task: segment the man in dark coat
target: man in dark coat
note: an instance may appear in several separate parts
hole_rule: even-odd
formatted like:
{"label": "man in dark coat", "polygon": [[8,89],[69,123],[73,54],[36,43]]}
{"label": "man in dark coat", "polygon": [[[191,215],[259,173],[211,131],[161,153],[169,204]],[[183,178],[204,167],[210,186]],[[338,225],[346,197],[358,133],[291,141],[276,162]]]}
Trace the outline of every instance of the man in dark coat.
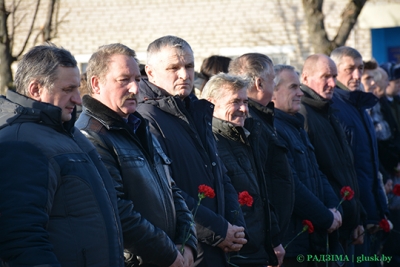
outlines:
{"label": "man in dark coat", "polygon": [[[336,208],[339,202],[339,198],[335,194],[326,177],[320,170],[314,153],[314,149],[304,129],[304,117],[299,113],[301,100],[303,94],[300,88],[300,83],[298,75],[292,66],[284,65],[275,65],[275,76],[276,87],[273,93],[272,100],[275,104],[276,110],[276,119],[275,124],[278,134],[289,150],[288,156],[291,163],[295,185],[295,203],[294,210],[289,228],[290,229],[285,238],[286,243],[290,242],[303,228],[302,220],[306,219],[312,222],[316,231],[310,235],[306,234],[299,236],[288,246],[286,258],[284,262],[284,266],[303,266],[297,259],[298,254],[306,255],[311,254],[333,254],[338,255],[341,251],[336,249],[339,247],[337,233],[333,231],[337,230],[342,224],[341,214]],[[329,235],[329,241],[330,251],[326,251],[326,246],[328,233],[333,233]]]}
{"label": "man in dark coat", "polygon": [[247,53],[231,61],[229,68],[229,73],[246,77],[251,81],[247,91],[248,95],[248,103],[250,116],[260,122],[262,127],[260,136],[250,135],[249,140],[251,146],[261,148],[254,151],[255,157],[262,162],[263,170],[266,180],[271,210],[271,236],[274,249],[280,264],[282,263],[285,253],[282,244],[283,239],[287,230],[293,209],[294,201],[294,189],[291,169],[287,157],[287,149],[278,138],[274,126],[274,105],[271,101],[272,94],[274,87],[274,74],[272,61],[268,56],[257,53]]}
{"label": "man in dark coat", "polygon": [[248,140],[248,136],[251,135],[258,139],[262,134],[261,127],[261,123],[251,118],[247,119],[245,124],[245,120],[248,113],[248,100],[246,92],[248,85],[247,81],[237,76],[233,76],[225,73],[221,73],[212,77],[207,83],[200,97],[206,99],[215,105],[213,123],[213,130],[217,143],[219,154],[224,164],[228,170],[228,174],[238,194],[245,191],[249,193],[254,201],[251,206],[245,205],[241,205],[246,223],[246,230],[249,236],[249,241],[240,252],[241,258],[232,253],[230,262],[238,266],[243,266],[262,267],[268,265],[277,266],[278,262],[272,246],[270,231],[270,217],[269,202],[266,181],[264,175],[262,163],[259,158],[255,157],[253,151],[260,149],[260,146],[253,147]]}
{"label": "man in dark coat", "polygon": [[[355,168],[360,189],[360,200],[367,214],[366,231],[363,245],[355,245],[355,256],[363,255],[370,256],[377,254],[380,248],[380,236],[381,232],[377,232],[379,222],[386,217],[388,213],[387,200],[383,189],[381,177],[379,173],[379,161],[378,156],[377,141],[374,128],[371,119],[365,110],[371,108],[379,101],[377,97],[370,93],[365,93],[360,89],[361,77],[363,70],[363,63],[361,54],[355,49],[350,47],[342,46],[332,51],[331,58],[335,63],[338,71],[337,81],[332,100],[333,102],[332,107],[336,110],[335,114],[343,128],[348,142],[351,146],[354,157]],[[374,266],[374,263],[364,262],[359,266]],[[374,242],[370,242],[372,237]]]}
{"label": "man in dark coat", "polygon": [[328,56],[321,54],[308,56],[304,64],[301,76],[302,83],[301,89],[304,94],[302,98],[300,113],[305,117],[305,123],[304,127],[314,148],[315,153],[320,170],[324,173],[336,194],[338,198],[342,198],[340,192],[343,187],[348,186],[355,192],[354,197],[350,200],[346,200],[341,204],[343,211],[343,221],[342,225],[339,229],[341,243],[344,249],[348,252],[347,246],[351,244],[362,244],[364,233],[363,223],[366,218],[366,214],[360,202],[360,195],[356,172],[355,172],[353,155],[350,147],[346,139],[345,134],[340,124],[334,115],[331,105],[331,100],[336,83],[337,70],[335,64]]}
{"label": "man in dark coat", "polygon": [[[192,217],[179,190],[169,175],[168,166],[170,162],[157,141],[151,134],[147,122],[136,111],[140,77],[135,51],[119,43],[102,46],[93,54],[88,63],[87,71],[90,93],[83,98],[84,109],[76,124],[95,146],[101,156],[114,180],[117,193],[121,222],[123,231],[125,251],[128,266],[136,266],[140,261],[142,266],[191,266],[197,250],[196,245],[196,236],[192,222]],[[183,244],[185,245],[182,255],[178,248]],[[189,239],[185,241],[188,235]]]}
{"label": "man in dark coat", "polygon": [[50,44],[32,48],[19,63],[15,78],[16,92],[9,90],[6,97],[0,97],[1,114],[0,119],[0,170],[0,258],[4,266],[101,267],[124,267],[121,227],[117,209],[117,201],[111,178],[100,157],[93,146],[74,125],[75,117],[75,106],[82,102],[78,90],[80,79],[76,59],[66,50]]}
{"label": "man in dark coat", "polygon": [[[237,194],[218,155],[216,146],[211,127],[214,105],[205,100],[192,100],[189,96],[193,88],[194,72],[194,60],[192,50],[188,43],[179,37],[171,36],[164,36],[152,42],[148,47],[147,63],[145,68],[148,78],[141,80],[138,112],[149,121],[151,131],[160,143],[163,149],[172,160],[171,168],[173,176],[177,184],[182,191],[188,207],[193,211],[198,208],[195,218],[198,242],[199,266],[227,266],[225,252],[239,251],[246,242],[244,228],[244,220],[241,212],[236,216],[231,211],[236,210],[239,204]],[[198,187],[202,183],[214,188],[216,198],[204,198],[198,207]]]}

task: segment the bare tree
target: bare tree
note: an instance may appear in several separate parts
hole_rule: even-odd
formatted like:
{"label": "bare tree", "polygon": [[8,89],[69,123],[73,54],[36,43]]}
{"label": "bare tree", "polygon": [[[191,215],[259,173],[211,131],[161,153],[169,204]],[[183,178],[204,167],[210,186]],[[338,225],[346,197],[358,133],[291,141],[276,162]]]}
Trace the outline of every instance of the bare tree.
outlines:
{"label": "bare tree", "polygon": [[324,24],[324,15],[322,11],[323,0],[302,0],[309,33],[311,42],[315,53],[323,53],[329,55],[332,50],[340,46],[344,45],[357,21],[359,15],[367,0],[350,0],[343,12],[341,16],[341,22],[336,35],[332,40],[329,39]]}
{"label": "bare tree", "polygon": [[[28,11],[17,18],[16,13],[21,11],[20,5],[22,0],[13,0],[10,7],[6,8],[5,0],[0,0],[0,94],[5,94],[7,88],[12,86],[13,79],[11,67],[12,63],[20,59],[20,58],[27,48],[28,45],[34,32],[38,32],[36,37],[33,42],[35,45],[39,40],[38,36],[42,36],[41,42],[49,41],[55,37],[58,22],[53,20],[57,15],[58,9],[55,7],[59,0],[48,0],[46,18],[44,24],[37,29],[33,28],[37,23],[36,22],[41,0],[35,0],[29,11]],[[27,29],[23,34],[23,31],[17,32],[17,30],[24,21],[28,20],[28,13],[30,13],[30,21]],[[17,37],[23,42],[19,42],[18,51],[14,51],[17,49],[15,45]],[[32,14],[32,6],[34,7]],[[21,37],[21,34],[26,35]]]}

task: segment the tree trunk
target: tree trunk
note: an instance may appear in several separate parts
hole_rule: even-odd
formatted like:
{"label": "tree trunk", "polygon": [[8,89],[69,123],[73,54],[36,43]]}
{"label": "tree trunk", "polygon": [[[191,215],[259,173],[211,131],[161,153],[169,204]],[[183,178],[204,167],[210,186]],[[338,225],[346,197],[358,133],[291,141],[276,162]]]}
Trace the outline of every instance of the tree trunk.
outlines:
{"label": "tree trunk", "polygon": [[52,23],[54,11],[54,7],[57,0],[50,0],[48,6],[47,14],[46,18],[46,22],[44,26],[43,32],[43,36],[44,42],[47,42],[51,40],[52,38]]}
{"label": "tree trunk", "polygon": [[11,68],[11,64],[15,61],[11,54],[10,45],[10,41],[8,33],[7,24],[7,20],[9,13],[5,9],[5,0],[0,0],[0,78],[0,94],[3,95],[6,93],[7,87],[11,87],[13,80]]}
{"label": "tree trunk", "polygon": [[349,35],[354,26],[361,11],[367,0],[350,0],[342,14],[342,21],[339,27],[337,34],[333,40],[329,40],[324,25],[324,15],[322,11],[323,0],[302,0],[305,14],[305,19],[307,23],[310,39],[315,53],[322,53],[330,56],[331,51],[340,46],[345,45]]}

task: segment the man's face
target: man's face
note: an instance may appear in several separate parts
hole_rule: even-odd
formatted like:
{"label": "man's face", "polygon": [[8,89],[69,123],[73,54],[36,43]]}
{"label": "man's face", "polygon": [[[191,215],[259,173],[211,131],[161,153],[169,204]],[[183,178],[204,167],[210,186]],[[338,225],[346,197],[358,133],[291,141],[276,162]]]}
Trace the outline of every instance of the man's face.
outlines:
{"label": "man's face", "polygon": [[300,110],[301,98],[303,96],[303,92],[300,89],[300,83],[298,75],[295,71],[289,70],[283,70],[279,75],[280,79],[279,83],[276,87],[272,99],[275,105],[275,107],[283,111],[292,115],[296,114]]}
{"label": "man's face", "polygon": [[386,91],[387,95],[392,96],[394,96],[399,95],[400,91],[400,79],[398,79],[390,81]]}
{"label": "man's face", "polygon": [[257,102],[261,103],[263,105],[267,105],[271,100],[275,85],[274,82],[275,75],[273,70],[273,66],[270,66],[270,71],[266,71],[260,75],[259,79],[260,79],[262,91],[260,95],[260,100],[259,98]]}
{"label": "man's face", "polygon": [[248,112],[248,100],[247,96],[246,87],[236,92],[234,92],[230,89],[230,85],[225,85],[219,90],[223,90],[219,99],[209,99],[215,105],[214,110],[213,116],[222,120],[224,120],[229,122],[236,126],[244,126],[244,122],[247,116]]}
{"label": "man's face", "polygon": [[351,91],[360,90],[361,77],[363,72],[364,67],[363,63],[362,58],[357,58],[353,59],[352,57],[346,56],[344,56],[338,66],[338,73],[337,80],[341,82],[344,85]]}
{"label": "man's face", "polygon": [[127,118],[131,114],[135,112],[137,107],[137,97],[139,93],[140,72],[139,67],[134,58],[126,55],[117,54],[110,57],[110,61],[108,64],[108,70],[105,74],[104,79],[100,80],[96,77],[92,77],[92,86],[94,89],[93,97],[101,102],[122,117]]}
{"label": "man's face", "polygon": [[76,67],[63,67],[59,66],[57,69],[57,77],[54,83],[53,87],[50,92],[49,89],[44,87],[39,87],[38,97],[35,97],[35,99],[41,102],[49,103],[62,109],[61,119],[63,123],[71,120],[73,111],[76,104],[81,105],[81,99],[80,94],[78,89],[80,84],[80,78],[79,69]]}
{"label": "man's face", "polygon": [[375,73],[376,70],[365,70],[361,78],[361,81],[363,85],[365,92],[369,92],[373,93],[376,88]]}
{"label": "man's face", "polygon": [[378,98],[380,98],[386,94],[386,88],[388,87],[389,83],[388,76],[386,72],[386,71],[379,67],[374,73],[374,77],[376,82],[376,87],[374,93]]}
{"label": "man's face", "polygon": [[146,71],[149,77],[149,81],[166,91],[173,96],[177,95],[184,98],[190,94],[193,88],[194,76],[194,61],[193,52],[188,48],[163,47],[160,52],[154,55],[148,65],[146,65]]}
{"label": "man's face", "polygon": [[336,66],[333,61],[328,58],[322,58],[317,61],[314,71],[307,73],[302,74],[303,83],[314,91],[323,98],[328,100],[332,99],[334,90],[336,83],[337,71]]}

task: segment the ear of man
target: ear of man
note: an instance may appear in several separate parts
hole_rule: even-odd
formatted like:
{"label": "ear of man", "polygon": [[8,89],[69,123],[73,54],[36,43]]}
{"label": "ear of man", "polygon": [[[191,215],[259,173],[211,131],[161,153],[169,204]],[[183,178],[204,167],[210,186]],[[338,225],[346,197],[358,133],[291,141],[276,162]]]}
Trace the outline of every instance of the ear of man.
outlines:
{"label": "ear of man", "polygon": [[262,82],[263,82],[261,78],[257,77],[255,79],[255,84],[257,91],[263,91],[263,86]]}
{"label": "ear of man", "polygon": [[150,82],[154,82],[153,70],[152,66],[148,65],[145,65],[145,71],[148,77],[148,79]]}
{"label": "ear of man", "polygon": [[99,77],[95,76],[91,76],[93,77],[90,77],[90,80],[92,89],[92,93],[93,95],[100,94],[100,81]]}
{"label": "ear of man", "polygon": [[41,86],[37,80],[33,80],[29,83],[28,87],[29,97],[35,100],[40,102],[41,100],[41,95],[43,91],[43,90],[47,90],[45,88]]}
{"label": "ear of man", "polygon": [[307,77],[308,79],[307,73],[303,72],[301,75],[301,83],[306,84],[304,85],[308,85],[308,81]]}

